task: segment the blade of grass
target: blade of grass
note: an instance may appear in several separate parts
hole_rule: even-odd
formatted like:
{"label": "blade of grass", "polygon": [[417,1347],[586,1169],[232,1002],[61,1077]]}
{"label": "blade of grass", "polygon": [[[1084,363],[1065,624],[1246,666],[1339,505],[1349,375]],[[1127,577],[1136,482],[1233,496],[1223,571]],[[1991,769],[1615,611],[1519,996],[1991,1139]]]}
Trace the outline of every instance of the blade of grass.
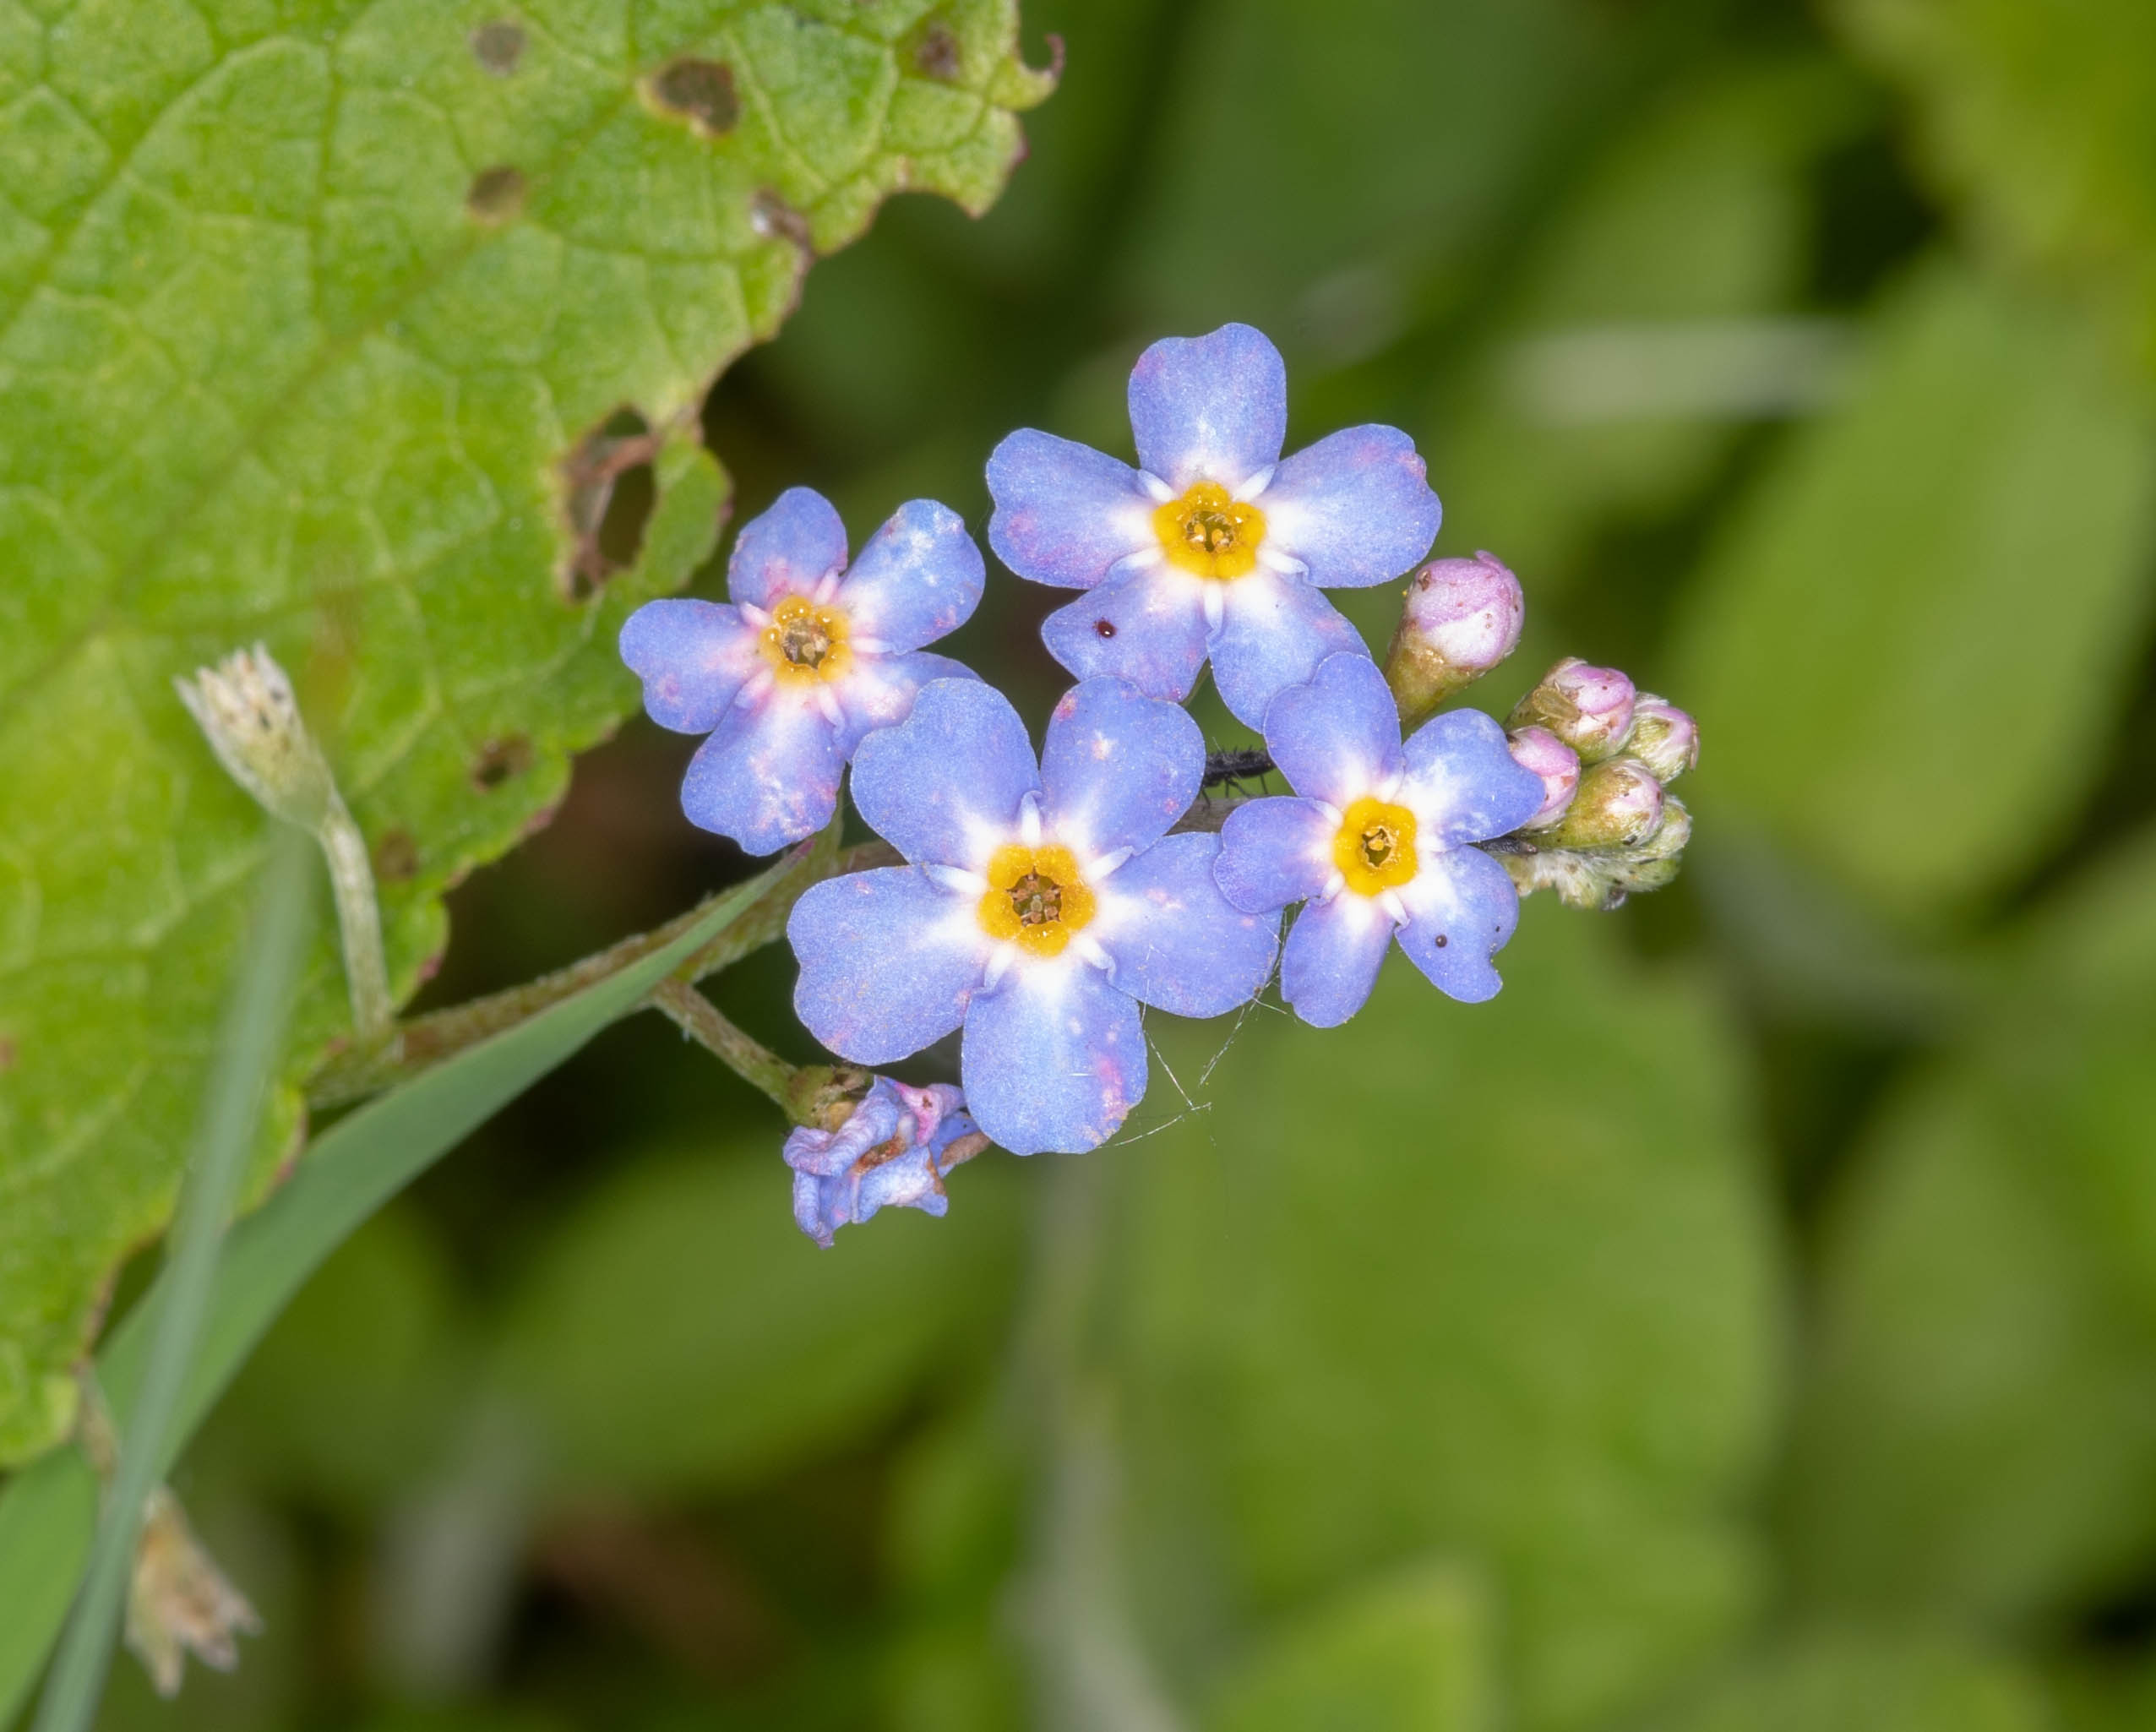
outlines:
{"label": "blade of grass", "polygon": [[96,1712],[112,1658],[146,1500],[161,1479],[166,1446],[203,1324],[220,1249],[261,1117],[264,1099],[283,1045],[307,928],[312,876],[311,838],[279,825],[259,884],[252,927],[224,1017],[179,1207],[146,1331],[148,1360],[120,1446],[112,1495],[106,1499],[90,1564],[52,1669],[37,1721],[38,1732],[85,1732]]}
{"label": "blade of grass", "polygon": [[[614,1021],[640,1008],[658,984],[747,914],[794,863],[787,859],[722,896],[666,946],[428,1070],[340,1120],[314,1143],[290,1179],[264,1206],[234,1227],[215,1277],[205,1326],[155,1469],[160,1478],[262,1335],[318,1265],[378,1208],[484,1120]],[[95,1522],[95,1484],[77,1451],[56,1450],[16,1477],[0,1496],[0,1726],[11,1723],[57,1631]],[[130,1428],[145,1368],[153,1289],[113,1333],[99,1358],[99,1375],[123,1435]]]}

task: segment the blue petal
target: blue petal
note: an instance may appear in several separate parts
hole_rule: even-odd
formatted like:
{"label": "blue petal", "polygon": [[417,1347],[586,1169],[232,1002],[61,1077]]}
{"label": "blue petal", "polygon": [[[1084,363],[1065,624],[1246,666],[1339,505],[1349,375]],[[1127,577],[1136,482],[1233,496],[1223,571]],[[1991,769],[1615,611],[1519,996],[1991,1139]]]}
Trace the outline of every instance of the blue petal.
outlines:
{"label": "blue petal", "polygon": [[618,648],[623,661],[643,681],[646,711],[660,726],[684,733],[708,733],[721,722],[743,682],[759,668],[758,634],[732,607],[692,599],[667,599],[648,602],[632,613],[621,629]]}
{"label": "blue petal", "polygon": [[1414,568],[1427,553],[1438,531],[1441,514],[1440,502],[1427,483],[1424,463],[1407,435],[1393,428],[1369,425],[1340,431],[1282,462],[1271,482],[1255,501],[1266,517],[1266,546],[1304,561],[1309,582],[1319,587],[1366,587],[1386,581]]}
{"label": "blue petal", "polygon": [[1093,1148],[1113,1133],[1146,1091],[1147,1061],[1140,1014],[1135,1001],[1114,988],[1101,971],[1067,953],[1054,962],[1015,965],[994,992],[975,996],[966,1015],[961,1075],[969,1110],[992,1141],[1018,1156],[1043,1152],[1076,1152]]}
{"label": "blue petal", "polygon": [[1309,680],[1320,663],[1335,655],[1353,655],[1368,661],[1369,652],[1357,631],[1324,596],[1301,579],[1260,569],[1223,586],[1223,622],[1211,645],[1215,682],[1230,712],[1252,727],[1262,728],[1270,703],[1282,689]]}
{"label": "blue petal", "polygon": [[915,868],[889,868],[854,874],[819,883],[802,896],[788,918],[787,934],[801,967],[793,1003],[802,1022],[825,1048],[858,1063],[872,1065],[908,1056],[961,1026],[989,948],[970,899],[945,889]]}
{"label": "blue petal", "polygon": [[906,1110],[891,1079],[877,1076],[868,1092],[836,1131],[803,1125],[791,1130],[781,1146],[782,1157],[797,1170],[828,1179],[841,1174],[873,1148],[888,1141],[906,1128]]}
{"label": "blue petal", "polygon": [[785,491],[766,511],[742,526],[728,562],[728,592],[733,602],[768,608],[789,594],[808,594],[827,575],[845,567],[847,550],[844,526],[829,500],[809,488],[796,487]]}
{"label": "blue petal", "polygon": [[768,693],[760,702],[737,705],[696,753],[682,787],[682,809],[693,824],[734,839],[749,854],[768,854],[823,829],[835,813],[843,760],[832,724],[814,704],[787,694]]}
{"label": "blue petal", "polygon": [[1527,823],[1540,808],[1544,792],[1540,779],[1512,758],[1504,729],[1487,714],[1462,709],[1437,716],[1412,735],[1403,748],[1407,771],[1397,798],[1415,814],[1420,847],[1451,847],[1503,835]]}
{"label": "blue petal", "polygon": [[1107,675],[1125,679],[1150,696],[1179,702],[1190,692],[1207,653],[1200,580],[1160,564],[1121,571],[1090,594],[1050,613],[1042,624],[1042,639],[1054,657],[1079,680]]}
{"label": "blue petal", "polygon": [[1282,995],[1300,1018],[1315,1027],[1333,1027],[1346,1022],[1364,1005],[1371,992],[1395,928],[1389,915],[1373,900],[1344,891],[1328,903],[1308,902],[1298,915],[1283,947]]}
{"label": "blue petal", "polygon": [[1088,447],[1030,428],[1008,435],[993,451],[987,467],[987,483],[996,505],[988,530],[990,547],[1011,570],[1038,583],[1088,589],[1102,582],[1113,565],[1135,551],[1159,547],[1151,521],[1155,504],[1130,466]]}
{"label": "blue petal", "polygon": [[1340,655],[1327,658],[1309,684],[1288,687],[1275,699],[1267,713],[1265,739],[1276,765],[1299,794],[1343,808],[1388,780],[1403,766],[1396,708],[1382,674],[1366,656]]}
{"label": "blue petal", "polygon": [[1212,868],[1221,847],[1218,838],[1196,832],[1167,836],[1098,885],[1099,913],[1090,931],[1113,962],[1113,984],[1144,1003],[1181,1016],[1210,1017],[1233,1009],[1253,998],[1270,977],[1278,947],[1278,911],[1244,914],[1229,905],[1215,882]]}
{"label": "blue petal", "polygon": [[1021,797],[1040,787],[1033,753],[1022,722],[1003,694],[976,679],[934,681],[922,689],[905,723],[869,733],[858,749],[852,783],[853,798],[865,820],[911,861],[982,870],[995,847],[1010,837],[1018,821]]}
{"label": "blue petal", "polygon": [[1048,832],[1087,858],[1124,848],[1143,848],[1162,837],[1196,798],[1203,776],[1206,754],[1202,734],[1190,714],[1172,702],[1148,696],[1121,679],[1099,678],[1084,681],[1063,696],[1050,716],[1042,756],[1043,812]]}
{"label": "blue petal", "polygon": [[970,617],[983,596],[985,564],[959,515],[934,500],[918,499],[903,504],[869,541],[839,586],[836,598],[856,634],[874,640],[884,653],[912,651],[947,635]]}
{"label": "blue petal", "polygon": [[837,736],[840,752],[850,759],[868,733],[898,725],[909,716],[921,687],[936,679],[973,680],[977,677],[961,663],[933,652],[917,651],[897,655],[860,656],[833,688],[845,719]]}
{"label": "blue petal", "polygon": [[1228,814],[1222,832],[1222,850],[1212,868],[1215,880],[1227,900],[1236,907],[1255,912],[1274,911],[1320,894],[1335,867],[1331,854],[1335,823],[1314,800],[1271,796],[1244,803]]}
{"label": "blue petal", "polygon": [[870,1168],[858,1179],[855,1210],[856,1221],[866,1221],[883,1206],[911,1206],[939,1218],[948,1213],[949,1203],[929,1148],[917,1144],[902,1156]]}
{"label": "blue petal", "polygon": [[1397,934],[1402,948],[1429,979],[1450,996],[1466,1002],[1482,1002],[1496,994],[1501,983],[1491,960],[1516,929],[1519,912],[1516,891],[1504,867],[1477,849],[1468,847],[1447,850],[1424,861],[1419,873],[1400,893],[1413,918]]}
{"label": "blue petal", "polygon": [[1277,349],[1263,335],[1250,326],[1231,323],[1200,339],[1165,339],[1149,346],[1135,363],[1129,384],[1129,410],[1141,468],[1181,493],[1199,479],[1210,479],[1232,489],[1277,460],[1286,430],[1285,367]]}

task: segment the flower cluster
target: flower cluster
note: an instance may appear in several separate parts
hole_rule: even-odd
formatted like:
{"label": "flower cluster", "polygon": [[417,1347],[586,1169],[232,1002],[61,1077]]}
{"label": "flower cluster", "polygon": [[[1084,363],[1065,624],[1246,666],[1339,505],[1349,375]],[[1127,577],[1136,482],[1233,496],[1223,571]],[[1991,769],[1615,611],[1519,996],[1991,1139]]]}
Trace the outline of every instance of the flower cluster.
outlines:
{"label": "flower cluster", "polygon": [[[621,646],[662,726],[705,735],[682,792],[688,817],[761,853],[827,825],[848,763],[856,809],[902,861],[824,880],[799,896],[787,926],[800,967],[794,1008],[819,1042],[858,1066],[887,1065],[956,1035],[961,1088],[875,1077],[787,1139],[798,1224],[820,1243],[887,1205],[945,1212],[945,1174],[990,1141],[1015,1154],[1090,1150],[1118,1130],[1148,1084],[1144,1009],[1207,1018],[1246,1005],[1273,980],[1303,1021],[1332,1027],[1361,1010],[1394,943],[1438,989],[1467,1003],[1490,998],[1522,893],[1549,885],[1576,905],[1605,907],[1672,875],[1690,821],[1662,787],[1696,756],[1691,719],[1611,672],[1565,661],[1500,723],[1477,710],[1439,708],[1512,651],[1522,623],[1519,583],[1491,554],[1424,564],[1440,514],[1411,439],[1391,427],[1351,428],[1283,459],[1287,379],[1278,351],[1255,329],[1232,324],[1203,338],[1156,342],[1134,368],[1128,400],[1139,466],[1033,429],[1007,437],[988,459],[991,547],[1021,578],[1083,593],[1046,617],[1043,641],[1076,682],[1054,708],[1038,755],[1011,704],[965,667],[923,649],[965,623],[982,596],[983,562],[958,517],[929,500],[904,505],[847,569],[845,531],[827,501],[796,488],[741,531],[728,568],[729,602],[657,601],[629,618]],[[1290,794],[1204,800],[1208,756],[1184,704],[1208,663],[1227,709],[1265,740],[1235,761],[1283,776]],[[1406,607],[1383,666],[1322,592],[1408,576]]]}

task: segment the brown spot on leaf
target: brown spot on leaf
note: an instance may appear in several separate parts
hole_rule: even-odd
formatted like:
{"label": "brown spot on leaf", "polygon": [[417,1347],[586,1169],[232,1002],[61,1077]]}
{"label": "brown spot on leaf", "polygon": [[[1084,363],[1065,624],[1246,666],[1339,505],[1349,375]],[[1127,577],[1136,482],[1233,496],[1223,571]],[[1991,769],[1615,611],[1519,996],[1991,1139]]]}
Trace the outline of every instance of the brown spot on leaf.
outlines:
{"label": "brown spot on leaf", "polygon": [[662,439],[635,411],[624,407],[611,415],[571,452],[562,466],[567,522],[576,542],[564,580],[565,598],[574,603],[590,599],[615,574],[633,565],[640,554],[644,533],[657,495],[651,462]]}
{"label": "brown spot on leaf", "polygon": [[467,210],[476,221],[495,225],[511,220],[521,211],[529,187],[522,171],[505,165],[487,168],[474,177],[466,196]]}
{"label": "brown spot on leaf", "polygon": [[0,1036],[0,1073],[4,1073],[13,1069],[17,1062],[18,1048],[12,1037]]}
{"label": "brown spot on leaf", "polygon": [[525,34],[521,26],[512,20],[498,19],[483,25],[472,33],[471,39],[471,51],[482,68],[498,76],[507,77],[515,72],[525,45]]}
{"label": "brown spot on leaf", "polygon": [[732,131],[739,118],[739,103],[730,68],[720,62],[684,57],[669,63],[651,80],[651,92],[655,101],[664,108],[685,117],[698,131],[712,137]]}
{"label": "brown spot on leaf", "polygon": [[958,83],[963,74],[963,57],[959,36],[945,19],[932,15],[915,28],[910,46],[910,57],[914,67],[923,75],[946,83]]}
{"label": "brown spot on leaf", "polygon": [[388,883],[407,882],[417,874],[421,860],[415,838],[408,830],[400,827],[386,831],[375,844],[373,852],[374,871],[378,880]]}
{"label": "brown spot on leaf", "polygon": [[752,204],[750,219],[756,233],[765,236],[781,235],[805,252],[814,251],[810,226],[806,216],[791,205],[773,189],[760,189]]}
{"label": "brown spot on leaf", "polygon": [[514,733],[487,742],[482,748],[472,765],[471,780],[482,792],[491,791],[531,767],[535,754],[528,737]]}

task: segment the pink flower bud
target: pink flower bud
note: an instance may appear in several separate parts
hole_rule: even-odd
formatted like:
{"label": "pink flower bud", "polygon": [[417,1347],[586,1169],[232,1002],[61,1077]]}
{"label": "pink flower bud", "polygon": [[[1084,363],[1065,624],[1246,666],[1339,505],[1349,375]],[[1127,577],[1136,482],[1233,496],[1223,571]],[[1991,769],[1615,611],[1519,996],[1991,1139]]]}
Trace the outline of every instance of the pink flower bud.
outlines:
{"label": "pink flower bud", "polygon": [[1659,782],[1642,765],[1630,758],[1617,758],[1584,769],[1571,804],[1549,839],[1554,846],[1565,848],[1631,847],[1653,835],[1663,814],[1663,793]]}
{"label": "pink flower bud", "polygon": [[1517,579],[1495,556],[1484,551],[1473,558],[1439,558],[1424,565],[1409,581],[1402,619],[1386,656],[1386,672],[1404,720],[1413,721],[1494,667],[1512,651],[1519,640],[1525,602]]}
{"label": "pink flower bud", "polygon": [[1542,780],[1544,790],[1544,803],[1522,828],[1533,831],[1551,825],[1562,817],[1571,801],[1581,776],[1578,754],[1544,727],[1530,727],[1513,731],[1510,739],[1511,753],[1516,762]]}
{"label": "pink flower bud", "polygon": [[1653,694],[1642,694],[1634,706],[1634,725],[1625,749],[1665,784],[1697,764],[1699,745],[1697,724],[1690,715]]}
{"label": "pink flower bud", "polygon": [[1594,764],[1623,748],[1633,724],[1635,687],[1622,672],[1592,666],[1576,657],[1565,657],[1553,667],[1540,683],[1521,700],[1510,718],[1512,727],[1540,726],[1576,750],[1584,763]]}

